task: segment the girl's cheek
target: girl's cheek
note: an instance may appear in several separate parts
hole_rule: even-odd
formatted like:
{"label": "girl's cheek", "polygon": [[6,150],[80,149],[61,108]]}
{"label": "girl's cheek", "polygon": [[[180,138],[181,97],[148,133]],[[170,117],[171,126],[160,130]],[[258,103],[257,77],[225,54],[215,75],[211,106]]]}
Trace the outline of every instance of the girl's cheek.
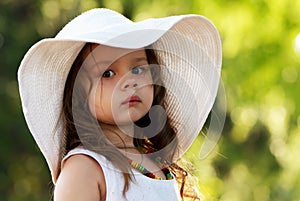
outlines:
{"label": "girl's cheek", "polygon": [[152,85],[153,83],[152,77],[151,74],[146,74],[142,76],[140,76],[137,78],[137,82],[140,83],[145,86],[146,85]]}
{"label": "girl's cheek", "polygon": [[89,96],[88,94],[88,99],[89,109],[91,113],[94,117],[96,117],[97,103],[101,102],[100,101],[101,95],[101,86],[98,85],[98,86],[94,84],[91,88],[92,89],[88,92]]}
{"label": "girl's cheek", "polygon": [[151,77],[150,77],[146,79],[145,79],[144,83],[145,81],[145,85],[151,85],[152,88],[153,86],[153,81]]}
{"label": "girl's cheek", "polygon": [[146,74],[145,79],[149,81],[149,83],[153,84],[153,79],[151,73],[150,72]]}
{"label": "girl's cheek", "polygon": [[95,118],[96,116],[96,108],[95,110],[96,106],[95,103],[97,100],[96,96],[94,95],[90,95],[89,98],[88,102],[89,104],[89,109],[91,113]]}

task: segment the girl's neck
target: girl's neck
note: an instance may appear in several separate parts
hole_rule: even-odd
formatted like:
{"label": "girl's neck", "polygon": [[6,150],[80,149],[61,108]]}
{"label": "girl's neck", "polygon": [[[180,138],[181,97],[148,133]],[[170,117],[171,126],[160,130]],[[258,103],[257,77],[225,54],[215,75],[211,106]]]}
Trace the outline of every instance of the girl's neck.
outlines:
{"label": "girl's neck", "polygon": [[119,125],[114,125],[110,124],[100,123],[101,128],[107,138],[111,143],[117,147],[134,147],[133,142],[134,130],[134,126],[133,124]]}

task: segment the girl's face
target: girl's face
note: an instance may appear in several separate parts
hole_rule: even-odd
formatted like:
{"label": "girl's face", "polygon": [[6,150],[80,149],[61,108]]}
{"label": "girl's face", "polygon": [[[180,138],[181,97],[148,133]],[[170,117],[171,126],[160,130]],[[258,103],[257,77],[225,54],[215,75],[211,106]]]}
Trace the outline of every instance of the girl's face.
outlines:
{"label": "girl's face", "polygon": [[145,51],[144,49],[135,49],[137,50],[116,48],[100,45],[95,45],[91,47],[92,51],[83,63],[83,68],[87,75],[88,81],[87,79],[84,85],[88,93],[89,107],[93,115],[102,123],[123,125],[133,123],[141,118],[150,110],[153,99],[153,84],[150,69]]}

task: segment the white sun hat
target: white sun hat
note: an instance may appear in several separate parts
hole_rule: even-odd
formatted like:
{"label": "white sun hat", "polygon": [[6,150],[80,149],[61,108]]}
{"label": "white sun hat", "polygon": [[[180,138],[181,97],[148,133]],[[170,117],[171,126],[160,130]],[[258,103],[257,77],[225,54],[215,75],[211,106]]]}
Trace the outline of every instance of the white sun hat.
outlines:
{"label": "white sun hat", "polygon": [[60,140],[63,134],[63,126],[60,117],[62,110],[63,94],[66,80],[70,69],[76,57],[86,42],[97,43],[113,47],[137,49],[151,46],[155,52],[160,64],[166,67],[166,71],[162,71],[162,79],[167,90],[166,99],[166,112],[170,118],[171,124],[176,130],[179,144],[174,159],[180,158],[190,146],[202,128],[214,103],[218,88],[220,77],[222,54],[220,37],[215,27],[207,18],[197,15],[185,15],[151,19],[138,22],[133,22],[117,12],[107,9],[100,8],[87,11],[72,20],[53,38],[43,39],[32,46],[23,58],[18,71],[19,88],[24,116],[31,132],[37,144],[44,156],[50,169],[53,181],[57,171]]}

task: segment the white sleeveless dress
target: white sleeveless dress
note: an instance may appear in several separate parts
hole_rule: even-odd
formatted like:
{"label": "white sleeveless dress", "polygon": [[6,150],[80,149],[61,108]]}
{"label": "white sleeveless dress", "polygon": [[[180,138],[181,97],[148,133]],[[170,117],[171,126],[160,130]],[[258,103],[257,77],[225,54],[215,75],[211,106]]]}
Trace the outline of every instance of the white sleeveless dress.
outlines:
{"label": "white sleeveless dress", "polygon": [[99,154],[89,150],[82,148],[76,148],[72,150],[64,157],[63,161],[69,157],[76,154],[83,154],[89,156],[99,163],[103,171],[105,177],[106,185],[106,201],[120,201],[124,200],[129,201],[180,201],[180,197],[178,188],[175,179],[169,180],[156,180],[148,177],[133,169],[134,175],[133,182],[130,183],[129,188],[124,197],[122,193],[124,184],[123,174],[109,161],[103,156]]}

